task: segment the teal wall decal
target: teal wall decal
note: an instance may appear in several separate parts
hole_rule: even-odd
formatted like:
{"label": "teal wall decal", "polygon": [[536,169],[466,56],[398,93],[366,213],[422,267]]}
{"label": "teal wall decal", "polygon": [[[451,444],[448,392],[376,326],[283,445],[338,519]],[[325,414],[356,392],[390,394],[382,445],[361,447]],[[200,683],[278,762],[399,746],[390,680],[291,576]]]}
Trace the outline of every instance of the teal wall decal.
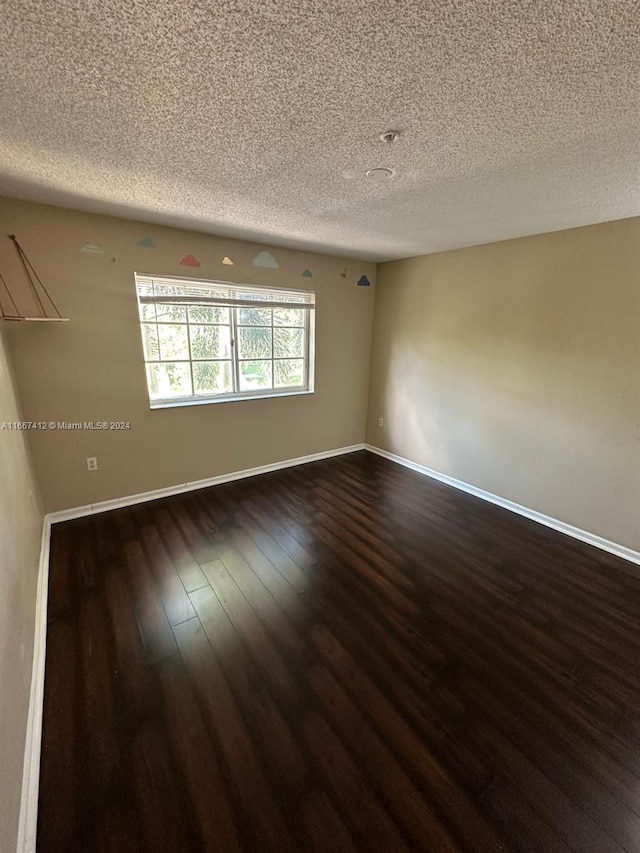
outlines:
{"label": "teal wall decal", "polygon": [[313,277],[313,276],[312,272],[308,269],[305,269],[302,274],[303,277],[307,277],[309,278]]}
{"label": "teal wall decal", "polygon": [[152,236],[148,235],[139,240],[137,244],[138,247],[151,248],[156,248],[157,244],[156,240]]}
{"label": "teal wall decal", "polygon": [[253,260],[253,266],[259,267],[275,269],[279,268],[279,264],[275,258],[267,251],[261,251]]}

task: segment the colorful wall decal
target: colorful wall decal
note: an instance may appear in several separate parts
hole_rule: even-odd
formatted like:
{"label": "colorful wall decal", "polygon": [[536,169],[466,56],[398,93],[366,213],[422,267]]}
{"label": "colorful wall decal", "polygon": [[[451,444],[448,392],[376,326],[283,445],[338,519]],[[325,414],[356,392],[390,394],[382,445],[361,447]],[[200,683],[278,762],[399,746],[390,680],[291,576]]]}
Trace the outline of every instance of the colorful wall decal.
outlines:
{"label": "colorful wall decal", "polygon": [[223,266],[224,265],[234,265],[233,261],[230,257],[226,256],[225,256],[222,261]]}
{"label": "colorful wall decal", "polygon": [[90,243],[86,243],[81,247],[80,252],[88,254],[104,254],[104,250],[96,244]]}
{"label": "colorful wall decal", "polygon": [[279,268],[279,264],[275,258],[267,251],[261,251],[253,260],[253,266],[274,269]]}
{"label": "colorful wall decal", "polygon": [[193,255],[189,254],[184,257],[180,262],[180,265],[191,267],[200,267],[201,265],[200,263]]}
{"label": "colorful wall decal", "polygon": [[139,240],[137,244],[138,247],[151,248],[156,248],[157,246],[156,240],[152,236],[148,235]]}
{"label": "colorful wall decal", "polygon": [[305,269],[302,274],[302,277],[313,277],[313,275],[311,271],[309,269]]}
{"label": "colorful wall decal", "polygon": [[357,282],[357,286],[370,286],[370,282],[367,276],[363,274]]}

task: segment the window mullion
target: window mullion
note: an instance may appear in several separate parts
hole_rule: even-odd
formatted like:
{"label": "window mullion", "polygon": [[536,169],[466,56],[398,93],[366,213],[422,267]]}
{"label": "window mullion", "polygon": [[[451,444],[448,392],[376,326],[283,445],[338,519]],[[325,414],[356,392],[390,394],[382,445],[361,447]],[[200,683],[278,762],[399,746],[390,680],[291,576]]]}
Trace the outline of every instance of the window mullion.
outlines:
{"label": "window mullion", "polygon": [[194,374],[193,365],[193,360],[191,342],[189,312],[187,307],[186,310],[186,316],[187,334],[189,354],[189,362],[191,381],[191,388],[192,394],[194,397],[196,393],[195,390]]}
{"label": "window mullion", "polygon": [[275,354],[274,327],[274,316],[273,309],[271,309],[271,390],[275,389]]}
{"label": "window mullion", "polygon": [[309,356],[310,355],[309,348],[309,312],[304,310],[303,315],[303,385],[306,389],[308,386],[308,378]]}
{"label": "window mullion", "polygon": [[232,357],[233,390],[236,394],[240,388],[239,375],[238,341],[237,320],[237,314],[238,308],[235,307],[230,309],[231,321],[231,335]]}

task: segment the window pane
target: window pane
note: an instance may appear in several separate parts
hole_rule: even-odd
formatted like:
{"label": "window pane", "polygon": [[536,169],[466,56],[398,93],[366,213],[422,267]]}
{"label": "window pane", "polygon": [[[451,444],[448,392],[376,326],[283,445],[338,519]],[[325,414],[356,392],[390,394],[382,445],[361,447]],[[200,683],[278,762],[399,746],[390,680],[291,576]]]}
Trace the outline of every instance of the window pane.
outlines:
{"label": "window pane", "polygon": [[145,360],[159,360],[160,358],[157,330],[156,325],[144,324],[142,326],[142,333],[144,353]]}
{"label": "window pane", "polygon": [[288,309],[280,308],[278,309],[274,309],[274,326],[304,326],[304,309]]}
{"label": "window pane", "polygon": [[158,322],[186,322],[186,307],[179,305],[171,305],[157,304],[157,318]]}
{"label": "window pane", "polygon": [[238,358],[243,359],[259,359],[271,356],[272,346],[272,332],[271,327],[242,327],[238,329],[238,339],[239,347]]}
{"label": "window pane", "polygon": [[301,358],[303,355],[303,330],[291,328],[274,328],[274,356],[281,358]]}
{"label": "window pane", "polygon": [[272,361],[261,360],[261,361],[240,362],[240,390],[245,391],[249,391],[272,388]]}
{"label": "window pane", "polygon": [[191,378],[189,364],[161,363],[163,364],[148,364],[147,369],[149,390],[151,399],[167,399],[173,397],[188,396],[192,395]]}
{"label": "window pane", "polygon": [[189,360],[189,350],[187,336],[187,329],[186,325],[179,325],[159,325],[158,328],[160,348],[160,358],[163,360]]}
{"label": "window pane", "polygon": [[231,357],[231,345],[230,328],[226,326],[214,326],[193,325],[189,326],[191,338],[191,351],[193,359],[227,359]]}
{"label": "window pane", "polygon": [[231,362],[227,361],[221,362],[199,362],[193,364],[194,388],[194,394],[224,394],[233,392]]}
{"label": "window pane", "polygon": [[265,309],[246,307],[238,308],[238,324],[243,325],[262,326],[271,325],[272,319],[272,309]]}
{"label": "window pane", "polygon": [[189,319],[191,323],[202,323],[229,324],[229,308],[214,306],[197,306],[193,305],[188,307]]}
{"label": "window pane", "polygon": [[301,359],[289,359],[285,360],[274,360],[274,387],[298,387],[304,385],[304,361]]}

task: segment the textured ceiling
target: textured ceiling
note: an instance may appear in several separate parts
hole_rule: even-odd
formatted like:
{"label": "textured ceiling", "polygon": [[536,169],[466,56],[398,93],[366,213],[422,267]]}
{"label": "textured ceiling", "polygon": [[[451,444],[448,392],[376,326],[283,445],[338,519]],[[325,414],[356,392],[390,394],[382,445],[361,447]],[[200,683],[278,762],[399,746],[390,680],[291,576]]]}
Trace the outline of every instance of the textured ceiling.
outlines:
{"label": "textured ceiling", "polygon": [[[639,150],[640,12],[635,0],[178,0],[0,0],[0,194],[262,241],[377,260],[413,255],[640,214]],[[377,165],[396,169],[396,176],[379,185],[364,177],[366,170]],[[402,130],[401,139],[390,147],[377,134],[390,128]]]}

